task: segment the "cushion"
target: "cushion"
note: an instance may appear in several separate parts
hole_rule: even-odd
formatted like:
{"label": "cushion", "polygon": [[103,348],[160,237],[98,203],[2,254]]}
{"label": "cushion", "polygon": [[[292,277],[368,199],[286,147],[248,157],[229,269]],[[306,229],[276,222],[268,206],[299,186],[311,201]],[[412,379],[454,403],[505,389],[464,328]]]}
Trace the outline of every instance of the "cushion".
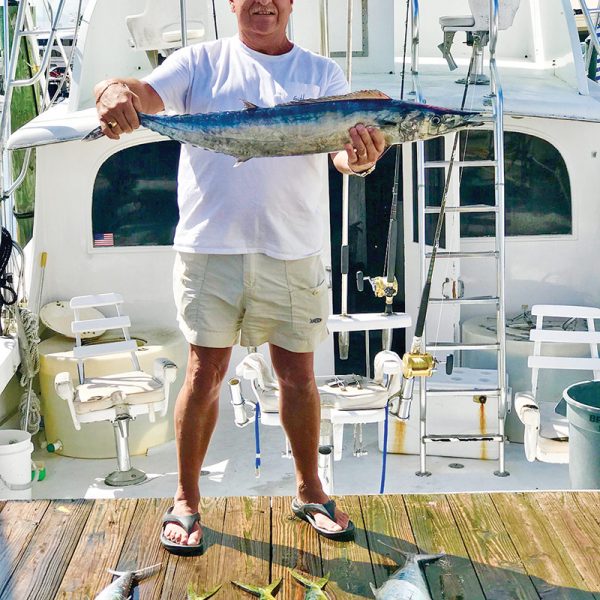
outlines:
{"label": "cushion", "polygon": [[164,391],[162,383],[153,377],[142,371],[132,371],[107,376],[86,378],[85,382],[77,387],[74,405],[77,413],[82,414],[111,408],[119,402],[118,396],[112,397],[115,392],[121,391],[125,397],[124,404],[143,404],[164,401]]}
{"label": "cushion", "polygon": [[[317,377],[317,382],[322,408],[333,408],[339,410],[360,410],[384,408],[388,399],[388,390],[383,386],[359,376],[344,375],[336,378],[328,377]],[[260,393],[261,411],[268,413],[279,413],[279,390],[271,389]],[[341,381],[344,385],[339,385],[338,381]]]}

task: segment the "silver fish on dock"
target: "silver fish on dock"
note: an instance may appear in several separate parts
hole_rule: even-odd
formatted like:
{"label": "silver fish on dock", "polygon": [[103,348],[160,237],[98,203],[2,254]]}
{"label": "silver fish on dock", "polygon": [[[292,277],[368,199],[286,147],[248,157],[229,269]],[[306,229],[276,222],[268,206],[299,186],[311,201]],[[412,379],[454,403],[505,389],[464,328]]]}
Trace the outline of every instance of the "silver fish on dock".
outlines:
{"label": "silver fish on dock", "polygon": [[443,554],[423,554],[405,553],[395,548],[391,548],[407,557],[403,567],[394,572],[384,583],[380,588],[376,588],[372,583],[370,585],[376,600],[432,600],[427,582],[421,565],[436,561],[444,556]]}
{"label": "silver fish on dock", "polygon": [[[483,124],[480,113],[444,108],[393,99],[375,89],[339,96],[296,101],[263,109],[245,101],[246,110],[170,116],[139,114],[140,123],[145,127],[177,141],[233,156],[240,162],[254,158],[328,153],[343,150],[344,144],[350,142],[349,129],[359,123],[380,128],[385,138],[386,146],[432,138]],[[83,139],[89,141],[103,136],[99,126]]]}
{"label": "silver fish on dock", "polygon": [[197,593],[194,589],[191,583],[188,589],[187,596],[187,600],[207,600],[213,596],[219,591],[222,586],[222,583],[209,591],[204,593]]}
{"label": "silver fish on dock", "polygon": [[329,600],[323,589],[329,580],[329,573],[323,578],[315,580],[310,580],[296,570],[292,570],[291,573],[295,579],[305,586],[306,590],[304,596],[304,600]]}
{"label": "silver fish on dock", "polygon": [[128,571],[122,572],[110,570],[108,571],[115,575],[119,575],[119,577],[101,591],[95,598],[95,600],[127,600],[132,597],[133,589],[141,580],[148,578],[156,574],[160,569],[161,563],[135,571]]}
{"label": "silver fish on dock", "polygon": [[241,583],[236,581],[232,581],[233,584],[242,589],[257,597],[261,600],[274,600],[275,596],[282,581],[282,578],[280,578],[268,586],[262,587],[246,584]]}

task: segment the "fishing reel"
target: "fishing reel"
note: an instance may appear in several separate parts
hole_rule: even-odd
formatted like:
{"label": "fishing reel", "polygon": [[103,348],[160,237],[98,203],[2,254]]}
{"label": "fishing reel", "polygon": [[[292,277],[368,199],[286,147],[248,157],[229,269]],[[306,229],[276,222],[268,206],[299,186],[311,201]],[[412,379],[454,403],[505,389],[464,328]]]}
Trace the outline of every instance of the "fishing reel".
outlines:
{"label": "fishing reel", "polygon": [[396,278],[394,277],[393,282],[388,282],[387,278],[383,276],[375,277],[364,276],[363,271],[357,271],[356,276],[357,289],[361,292],[364,290],[364,281],[369,281],[370,284],[374,293],[377,298],[385,298],[387,303],[391,304],[398,291],[398,283]]}
{"label": "fishing reel", "polygon": [[391,415],[401,420],[408,420],[410,415],[410,407],[413,395],[415,379],[417,377],[425,378],[432,376],[437,361],[430,353],[412,350],[414,351],[405,353],[402,359],[402,381],[400,386],[400,390],[389,398],[390,406],[389,411]]}

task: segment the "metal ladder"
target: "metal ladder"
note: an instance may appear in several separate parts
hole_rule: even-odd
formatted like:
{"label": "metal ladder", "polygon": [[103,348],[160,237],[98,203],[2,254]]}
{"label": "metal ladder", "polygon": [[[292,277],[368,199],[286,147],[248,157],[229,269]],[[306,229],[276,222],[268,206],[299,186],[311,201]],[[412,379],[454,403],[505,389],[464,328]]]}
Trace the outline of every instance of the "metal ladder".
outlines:
{"label": "metal ladder", "polygon": [[595,81],[600,81],[600,0],[596,4],[595,8],[588,7],[588,0],[580,0],[580,4],[582,9],[582,13],[589,33],[590,44],[586,48],[585,60],[586,72],[589,73],[594,49],[596,52]]}
{"label": "metal ladder", "polygon": [[[495,235],[493,249],[478,252],[446,251],[437,253],[437,259],[447,259],[458,258],[472,260],[485,258],[494,260],[496,267],[496,289],[490,295],[473,297],[439,298],[430,298],[430,304],[460,305],[494,305],[496,312],[497,338],[494,343],[467,344],[454,341],[429,343],[423,338],[425,352],[463,352],[493,350],[497,352],[498,384],[490,389],[462,389],[458,390],[428,389],[427,377],[420,378],[419,394],[420,416],[420,469],[416,474],[420,476],[429,476],[426,463],[427,445],[434,442],[459,442],[480,441],[497,442],[499,446],[499,465],[494,474],[498,476],[508,476],[505,466],[505,417],[507,405],[506,372],[505,301],[505,230],[504,172],[503,97],[495,56],[498,31],[498,20],[499,0],[490,0],[490,16],[489,49],[491,121],[493,125],[494,147],[494,160],[453,161],[459,169],[486,166],[495,168],[495,205],[460,206],[460,198],[457,206],[447,207],[444,215],[474,213],[490,212],[495,214]],[[429,397],[450,398],[458,396],[487,395],[498,395],[498,430],[496,434],[480,435],[454,433],[443,435],[430,435],[427,431],[427,401]],[[419,140],[416,144],[417,156],[418,222],[421,283],[425,282],[428,263],[431,253],[427,251],[425,231],[426,225],[425,214],[440,213],[440,208],[426,206],[425,187],[426,169],[444,167],[447,174],[450,160],[425,162],[425,143]],[[413,91],[417,102],[424,102],[419,82],[419,0],[411,0],[412,7],[411,20],[412,47],[411,56],[411,71]]]}
{"label": "metal ladder", "polygon": [[[42,30],[34,27],[31,9],[28,2],[19,2],[15,21],[13,37],[9,44],[9,0],[4,0],[3,5],[4,61],[4,104],[0,120],[0,133],[2,161],[0,194],[3,200],[2,222],[14,236],[13,195],[26,176],[31,156],[31,149],[26,150],[20,173],[15,179],[12,175],[12,155],[5,147],[3,142],[7,140],[12,132],[11,117],[11,102],[15,88],[29,86],[42,82],[42,96],[45,109],[51,104],[45,79],[53,48],[57,47],[64,56],[64,49],[60,37],[60,32],[73,29],[58,26],[67,0],[60,0],[53,15],[49,30]],[[48,40],[42,56],[38,63],[36,54],[35,74],[28,79],[17,80],[16,73],[22,39],[34,40],[33,46],[37,51],[37,37],[41,34],[46,35]]]}

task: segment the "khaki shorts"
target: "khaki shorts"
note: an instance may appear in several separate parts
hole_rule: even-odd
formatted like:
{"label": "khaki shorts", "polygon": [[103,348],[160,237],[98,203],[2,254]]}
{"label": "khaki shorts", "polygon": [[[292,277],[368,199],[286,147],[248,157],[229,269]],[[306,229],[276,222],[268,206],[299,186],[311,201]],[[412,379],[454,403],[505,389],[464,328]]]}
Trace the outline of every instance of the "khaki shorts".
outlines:
{"label": "khaki shorts", "polygon": [[180,328],[190,344],[207,347],[221,348],[230,347],[239,341],[242,346],[257,346],[268,342],[293,352],[312,352],[327,336],[327,320],[329,309],[325,272],[319,255],[292,261],[274,259],[263,254],[225,255],[186,253],[178,252],[175,260],[173,283]]}

